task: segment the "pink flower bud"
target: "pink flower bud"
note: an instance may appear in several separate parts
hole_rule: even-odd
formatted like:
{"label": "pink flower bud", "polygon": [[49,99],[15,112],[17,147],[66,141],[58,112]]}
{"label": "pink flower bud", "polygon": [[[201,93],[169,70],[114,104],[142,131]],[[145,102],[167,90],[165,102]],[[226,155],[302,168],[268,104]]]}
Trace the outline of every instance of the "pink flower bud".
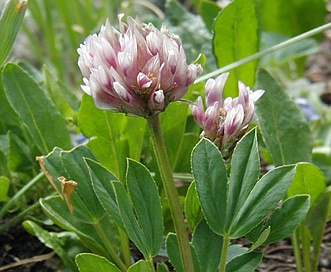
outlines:
{"label": "pink flower bud", "polygon": [[206,103],[207,107],[212,105],[216,102],[218,102],[220,106],[221,107],[223,103],[223,90],[226,82],[229,75],[229,73],[224,73],[215,79],[217,80],[212,79],[208,79],[208,80],[205,85],[206,93]]}
{"label": "pink flower bud", "polygon": [[102,26],[99,34],[89,35],[77,51],[79,55],[78,64],[83,76],[82,90],[93,97],[97,106],[103,109],[110,109],[141,116],[146,117],[165,110],[170,102],[178,100],[184,96],[188,88],[201,73],[202,69],[200,65],[187,64],[186,57],[180,38],[176,35],[170,33],[163,25],[160,31],[151,24],[144,24],[128,16],[127,25],[122,20],[123,15],[119,15],[119,31],[110,25],[109,20]]}
{"label": "pink flower bud", "polygon": [[210,79],[205,83],[206,99],[206,109],[205,111],[201,96],[196,100],[195,104],[191,105],[191,108],[193,116],[197,122],[203,129],[201,136],[209,139],[217,145],[221,151],[225,159],[229,159],[236,144],[245,133],[254,115],[254,102],[258,100],[263,94],[265,90],[252,91],[241,82],[238,83],[239,91],[239,96],[235,98],[227,97],[223,102],[223,90],[229,74],[227,73],[219,76],[215,79]]}

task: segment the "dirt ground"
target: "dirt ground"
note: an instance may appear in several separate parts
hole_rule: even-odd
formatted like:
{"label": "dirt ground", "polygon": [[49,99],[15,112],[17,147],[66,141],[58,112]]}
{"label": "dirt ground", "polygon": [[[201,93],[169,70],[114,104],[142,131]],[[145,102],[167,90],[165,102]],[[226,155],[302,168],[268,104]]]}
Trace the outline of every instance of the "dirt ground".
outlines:
{"label": "dirt ground", "polygon": [[[35,237],[26,232],[26,231],[20,223],[13,226],[0,235],[0,271],[13,272],[51,272],[60,271],[61,264],[61,260],[56,256],[52,250],[48,248]],[[0,221],[0,226],[3,222],[5,221]]]}
{"label": "dirt ground", "polygon": [[[43,245],[38,239],[27,233],[21,224],[16,224],[0,236],[0,271],[13,272],[57,272],[61,271],[62,264],[60,259],[56,256],[52,250]],[[264,253],[264,258],[256,272],[270,272],[274,271],[283,272],[296,272],[296,266],[292,247],[289,238],[280,242],[261,248]],[[331,223],[328,223],[324,237],[321,252],[320,264],[318,272],[331,272]]]}

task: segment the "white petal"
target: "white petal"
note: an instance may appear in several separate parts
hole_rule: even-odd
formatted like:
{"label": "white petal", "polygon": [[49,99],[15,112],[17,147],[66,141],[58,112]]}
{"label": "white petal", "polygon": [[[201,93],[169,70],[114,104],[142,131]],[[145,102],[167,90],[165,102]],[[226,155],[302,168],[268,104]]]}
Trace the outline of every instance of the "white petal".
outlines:
{"label": "white petal", "polygon": [[144,88],[148,88],[152,85],[153,81],[146,75],[144,73],[140,72],[137,76],[137,82],[139,87]]}
{"label": "white petal", "polygon": [[146,42],[149,49],[152,54],[155,55],[158,51],[160,46],[158,37],[154,32],[150,32],[146,37]]}
{"label": "white petal", "polygon": [[115,91],[119,97],[125,101],[125,102],[129,102],[130,101],[132,97],[131,96],[125,88],[118,82],[114,82],[113,84]]}
{"label": "white petal", "polygon": [[163,90],[159,90],[153,93],[155,94],[154,98],[155,102],[159,104],[163,104],[164,102],[164,94]]}
{"label": "white petal", "polygon": [[228,110],[227,115],[224,122],[224,139],[225,141],[230,138],[234,136],[242,127],[242,123],[244,119],[244,112],[243,108],[241,104],[237,105],[239,106],[232,108],[229,112]]}
{"label": "white petal", "polygon": [[90,86],[86,85],[81,85],[81,89],[86,93],[91,96],[92,94]]}
{"label": "white petal", "polygon": [[204,117],[205,115],[204,108],[201,96],[199,96],[195,102],[194,104],[190,105],[190,108],[192,112],[192,114],[194,118],[199,124],[201,126],[203,126]]}
{"label": "white petal", "polygon": [[249,95],[251,101],[252,100],[254,102],[255,102],[263,95],[265,91],[261,89],[253,92]]}
{"label": "white petal", "polygon": [[213,79],[208,79],[208,80],[205,85],[206,93],[206,102],[207,106],[213,105],[216,101],[220,104],[220,108],[222,105],[223,97],[223,90],[226,82],[229,75],[229,73],[225,73],[218,76],[215,80]]}

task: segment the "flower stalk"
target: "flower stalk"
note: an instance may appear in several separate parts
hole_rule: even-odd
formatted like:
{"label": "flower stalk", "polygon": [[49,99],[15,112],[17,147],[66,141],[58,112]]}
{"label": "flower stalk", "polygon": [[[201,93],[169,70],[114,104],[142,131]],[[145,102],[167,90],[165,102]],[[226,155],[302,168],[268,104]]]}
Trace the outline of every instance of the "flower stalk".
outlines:
{"label": "flower stalk", "polygon": [[172,174],[172,171],[168,157],[164,139],[162,133],[160,119],[160,117],[158,113],[147,118],[148,123],[154,151],[156,156],[157,162],[167,199],[168,199],[173,221],[176,232],[184,271],[186,272],[190,272],[194,271],[193,258],[192,260],[191,250],[184,220],[183,213],[181,207],[179,198]]}
{"label": "flower stalk", "polygon": [[230,238],[228,236],[224,236],[223,239],[222,251],[220,265],[219,272],[225,272],[226,270],[226,264],[228,252],[230,244]]}

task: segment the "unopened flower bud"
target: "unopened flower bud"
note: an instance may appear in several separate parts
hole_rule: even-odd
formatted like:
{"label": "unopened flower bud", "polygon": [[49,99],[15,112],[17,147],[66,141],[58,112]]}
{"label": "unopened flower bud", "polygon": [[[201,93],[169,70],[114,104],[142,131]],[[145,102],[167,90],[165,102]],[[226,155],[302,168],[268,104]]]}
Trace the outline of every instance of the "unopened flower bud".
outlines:
{"label": "unopened flower bud", "polygon": [[193,116],[196,121],[203,129],[201,136],[210,139],[220,150],[225,159],[229,159],[237,142],[241,139],[247,130],[248,126],[252,119],[254,114],[254,102],[258,100],[263,94],[265,90],[252,91],[241,82],[238,83],[239,91],[239,96],[235,98],[227,97],[223,102],[223,90],[229,74],[227,73],[219,76],[215,79],[210,79],[205,83],[206,99],[206,109],[205,111],[201,96],[196,100],[195,104],[191,105],[191,108]]}

